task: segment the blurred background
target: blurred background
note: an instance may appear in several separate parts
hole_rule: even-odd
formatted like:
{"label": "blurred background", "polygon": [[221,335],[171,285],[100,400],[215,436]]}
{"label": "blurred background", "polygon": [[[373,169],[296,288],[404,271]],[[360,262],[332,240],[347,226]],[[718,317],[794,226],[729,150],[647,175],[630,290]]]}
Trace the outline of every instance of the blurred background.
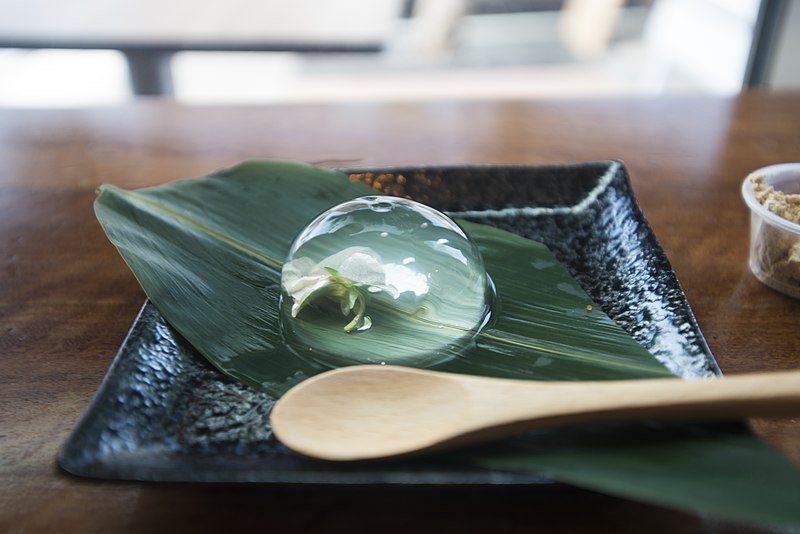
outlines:
{"label": "blurred background", "polygon": [[749,86],[800,88],[800,0],[192,0],[0,0],[0,107],[73,107],[117,105],[137,96],[160,95],[189,104],[237,104],[458,99],[591,98],[639,95],[698,94],[729,95]]}

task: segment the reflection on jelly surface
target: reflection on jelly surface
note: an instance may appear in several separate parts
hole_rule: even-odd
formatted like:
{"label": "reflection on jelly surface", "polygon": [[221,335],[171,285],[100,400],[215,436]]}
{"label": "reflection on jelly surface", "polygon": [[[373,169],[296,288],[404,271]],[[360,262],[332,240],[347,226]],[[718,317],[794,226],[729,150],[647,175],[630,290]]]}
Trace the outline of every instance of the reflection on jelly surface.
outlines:
{"label": "reflection on jelly surface", "polygon": [[488,317],[493,294],[478,248],[451,219],[436,210],[411,200],[382,196],[371,196],[348,201],[325,212],[309,224],[295,240],[283,268],[281,313],[284,334],[291,347],[301,356],[329,366],[363,363],[384,363],[414,365],[430,365],[452,357],[468,345]]}

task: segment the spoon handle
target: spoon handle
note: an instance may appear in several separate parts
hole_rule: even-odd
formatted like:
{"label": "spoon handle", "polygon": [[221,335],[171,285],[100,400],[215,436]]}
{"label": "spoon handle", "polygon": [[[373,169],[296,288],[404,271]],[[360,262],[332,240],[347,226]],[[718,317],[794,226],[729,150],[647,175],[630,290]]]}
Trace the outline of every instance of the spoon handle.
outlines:
{"label": "spoon handle", "polygon": [[713,418],[737,418],[751,416],[780,416],[800,413],[800,371],[733,375],[722,379],[681,380],[677,379],[664,379],[569,383],[543,383],[488,380],[481,384],[469,381],[465,385],[485,401],[485,411],[480,417],[485,425],[493,416],[509,423],[530,422],[530,427],[575,423],[585,421],[638,419],[647,418],[661,419],[680,418],[696,419]]}

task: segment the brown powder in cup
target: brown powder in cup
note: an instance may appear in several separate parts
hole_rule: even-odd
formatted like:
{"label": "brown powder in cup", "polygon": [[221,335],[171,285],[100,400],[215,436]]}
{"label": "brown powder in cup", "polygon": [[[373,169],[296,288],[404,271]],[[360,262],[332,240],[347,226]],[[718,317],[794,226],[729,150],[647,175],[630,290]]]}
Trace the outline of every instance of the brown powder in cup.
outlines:
{"label": "brown powder in cup", "polygon": [[[761,226],[755,245],[757,266],[769,281],[775,282],[779,285],[794,285],[800,290],[800,237],[766,223]],[[771,186],[766,184],[763,176],[752,176],[751,180],[755,198],[771,212],[793,223],[800,224],[800,194],[789,194],[776,190]]]}
{"label": "brown powder in cup", "polygon": [[754,176],[750,178],[753,188],[754,195],[758,201],[770,211],[781,217],[797,224],[800,224],[800,194],[789,194],[776,190],[770,185],[766,184],[764,176]]}

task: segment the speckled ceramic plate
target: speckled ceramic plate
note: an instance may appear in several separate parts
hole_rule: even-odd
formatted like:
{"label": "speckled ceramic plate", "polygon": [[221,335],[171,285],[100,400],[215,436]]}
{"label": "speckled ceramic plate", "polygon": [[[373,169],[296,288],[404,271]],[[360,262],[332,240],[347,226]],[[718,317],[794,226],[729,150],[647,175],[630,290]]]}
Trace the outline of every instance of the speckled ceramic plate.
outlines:
{"label": "speckled ceramic plate", "polygon": [[[60,466],[74,474],[89,477],[159,481],[330,484],[527,484],[548,482],[534,475],[489,471],[460,463],[457,455],[372,465],[335,465],[305,459],[288,451],[271,436],[268,414],[274,399],[219,374],[174,331],[151,304],[146,302],[95,397],[60,453]],[[677,374],[687,377],[720,373],[667,260],[635,201],[624,165],[618,162],[600,162],[549,167],[497,166],[349,169],[350,174],[411,176],[402,192],[455,216],[489,224],[545,243],[605,312]]]}

